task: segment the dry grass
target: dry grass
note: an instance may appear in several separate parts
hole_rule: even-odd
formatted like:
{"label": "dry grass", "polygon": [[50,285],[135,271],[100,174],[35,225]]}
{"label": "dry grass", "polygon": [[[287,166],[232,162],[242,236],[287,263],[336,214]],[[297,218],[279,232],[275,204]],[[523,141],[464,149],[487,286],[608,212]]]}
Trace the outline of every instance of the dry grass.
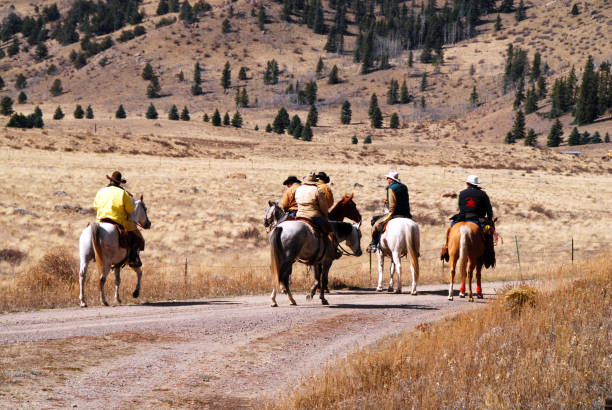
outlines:
{"label": "dry grass", "polygon": [[[556,283],[544,282],[536,286],[537,292],[530,288],[506,289],[488,307],[473,313],[459,315],[438,325],[425,324],[415,331],[389,340],[378,347],[356,352],[346,359],[330,365],[321,373],[307,380],[285,400],[280,400],[275,408],[297,409],[330,408],[344,409],[461,408],[601,408],[607,395],[612,391],[612,346],[609,341],[612,334],[612,263],[608,255],[573,269],[560,268],[549,271],[552,276],[566,275],[570,269],[575,279]],[[518,304],[508,304],[506,299],[524,301]]]}

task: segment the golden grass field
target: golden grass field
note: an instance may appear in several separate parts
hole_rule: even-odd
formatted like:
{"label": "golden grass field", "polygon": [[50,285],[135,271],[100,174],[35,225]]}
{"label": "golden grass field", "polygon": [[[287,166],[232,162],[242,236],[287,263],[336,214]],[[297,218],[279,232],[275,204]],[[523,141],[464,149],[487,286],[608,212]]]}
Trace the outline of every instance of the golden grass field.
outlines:
{"label": "golden grass field", "polygon": [[540,273],[543,280],[529,286],[506,288],[500,291],[496,300],[483,309],[469,314],[462,314],[437,324],[423,323],[414,331],[390,338],[378,345],[352,353],[349,357],[330,364],[320,373],[304,380],[300,387],[268,407],[283,409],[361,408],[366,409],[435,408],[559,408],[603,408],[605,399],[610,397],[612,368],[610,336],[612,331],[610,316],[612,311],[610,254],[572,268],[555,267]]}

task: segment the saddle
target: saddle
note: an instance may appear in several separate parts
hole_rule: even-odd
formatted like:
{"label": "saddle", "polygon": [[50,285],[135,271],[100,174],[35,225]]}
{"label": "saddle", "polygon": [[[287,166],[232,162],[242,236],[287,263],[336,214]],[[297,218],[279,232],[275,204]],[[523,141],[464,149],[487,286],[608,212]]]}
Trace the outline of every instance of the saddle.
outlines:
{"label": "saddle", "polygon": [[131,249],[131,236],[127,230],[122,226],[118,223],[108,218],[104,218],[99,222],[109,223],[113,225],[117,228],[119,235],[119,247],[127,249]]}
{"label": "saddle", "polygon": [[324,233],[320,226],[317,226],[311,219],[302,217],[293,217],[289,216],[280,223],[288,221],[300,221],[306,223],[309,227],[315,236],[320,237],[322,237]]}

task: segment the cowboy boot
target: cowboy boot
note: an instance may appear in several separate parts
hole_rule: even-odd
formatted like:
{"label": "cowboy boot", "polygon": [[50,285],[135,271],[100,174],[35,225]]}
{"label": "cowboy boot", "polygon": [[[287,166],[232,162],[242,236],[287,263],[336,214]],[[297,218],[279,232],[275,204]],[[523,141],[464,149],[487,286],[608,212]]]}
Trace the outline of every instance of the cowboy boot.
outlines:
{"label": "cowboy boot", "polygon": [[376,252],[380,239],[380,234],[377,229],[372,232],[372,239],[367,249],[367,252],[372,253]]}

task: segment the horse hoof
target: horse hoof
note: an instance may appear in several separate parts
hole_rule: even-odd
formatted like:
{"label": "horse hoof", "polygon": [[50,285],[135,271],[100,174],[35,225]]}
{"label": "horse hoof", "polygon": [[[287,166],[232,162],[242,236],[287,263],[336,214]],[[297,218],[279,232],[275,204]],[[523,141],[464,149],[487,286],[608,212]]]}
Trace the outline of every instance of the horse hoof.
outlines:
{"label": "horse hoof", "polygon": [[413,291],[412,290],[411,295],[415,296],[419,293],[417,291]]}
{"label": "horse hoof", "polygon": [[465,294],[463,293],[459,293],[459,297],[461,298],[465,298]]}
{"label": "horse hoof", "polygon": [[326,299],[322,299],[321,301],[322,305],[329,305],[329,303]]}
{"label": "horse hoof", "polygon": [[271,304],[271,307],[278,307],[278,304],[275,302]]}
{"label": "horse hoof", "polygon": [[395,290],[395,293],[398,294],[402,294],[402,289],[399,289]]}
{"label": "horse hoof", "polygon": [[474,298],[473,297],[469,297],[468,300],[470,302],[474,302]]}
{"label": "horse hoof", "polygon": [[376,292],[382,292],[383,290],[383,289],[379,287],[380,288],[376,288]]}
{"label": "horse hoof", "polygon": [[103,299],[102,304],[105,306],[109,306],[108,302],[104,300]]}
{"label": "horse hoof", "polygon": [[448,299],[449,301],[453,301],[453,296],[449,296]]}
{"label": "horse hoof", "polygon": [[390,294],[391,293],[394,291],[393,287],[390,286],[387,290]]}
{"label": "horse hoof", "polygon": [[306,298],[309,302],[312,298],[312,295],[311,294],[307,294],[309,295],[306,295]]}
{"label": "horse hoof", "polygon": [[139,298],[140,291],[134,291],[133,294],[133,298]]}
{"label": "horse hoof", "polygon": [[484,294],[480,293],[476,295],[478,299],[483,299],[483,295]]}
{"label": "horse hoof", "polygon": [[296,306],[297,304],[295,300],[293,301],[292,302],[291,300],[290,305]]}
{"label": "horse hoof", "polygon": [[85,302],[81,302],[80,305],[81,308],[85,308],[87,307],[87,303]]}

